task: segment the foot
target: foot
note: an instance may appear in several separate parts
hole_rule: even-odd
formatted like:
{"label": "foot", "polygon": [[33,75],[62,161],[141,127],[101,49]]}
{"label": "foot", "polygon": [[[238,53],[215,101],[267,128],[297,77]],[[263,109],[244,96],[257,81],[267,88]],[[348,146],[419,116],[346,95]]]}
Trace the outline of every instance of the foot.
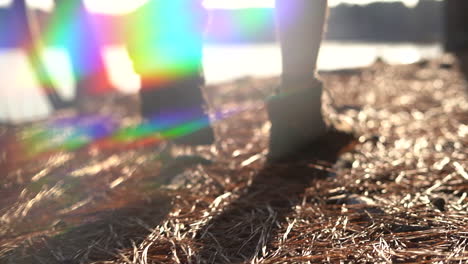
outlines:
{"label": "foot", "polygon": [[209,117],[205,110],[205,101],[202,94],[203,78],[199,76],[191,76],[193,77],[183,78],[167,83],[155,85],[143,81],[143,88],[140,93],[142,110],[143,117],[153,123],[162,127],[161,135],[166,138],[178,144],[190,146],[205,145],[211,145],[214,141],[214,134],[211,126]]}
{"label": "foot", "polygon": [[209,145],[213,144],[214,140],[214,133],[212,127],[210,126],[208,121],[207,120],[206,126],[202,127],[202,128],[195,131],[189,133],[185,135],[174,139],[173,141],[177,144],[189,146]]}
{"label": "foot", "polygon": [[323,118],[321,109],[322,87],[322,83],[318,82],[316,86],[287,93],[284,93],[271,97],[267,103],[268,114],[271,122],[270,138],[268,158],[268,162],[275,162],[280,161],[293,154],[301,151],[327,132],[327,126]]}

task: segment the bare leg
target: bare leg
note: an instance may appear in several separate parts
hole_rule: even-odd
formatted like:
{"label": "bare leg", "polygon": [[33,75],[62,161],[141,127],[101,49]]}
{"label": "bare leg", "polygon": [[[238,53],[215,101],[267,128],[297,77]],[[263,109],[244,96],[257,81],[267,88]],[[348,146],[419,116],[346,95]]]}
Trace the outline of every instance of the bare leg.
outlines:
{"label": "bare leg", "polygon": [[446,1],[445,8],[445,16],[446,36],[445,42],[446,50],[453,53],[456,57],[460,65],[460,69],[466,79],[468,79],[468,20],[465,14],[468,7],[468,2],[463,0],[452,0]]}
{"label": "bare leg", "polygon": [[[202,52],[203,28],[206,21],[206,11],[199,0],[162,0],[160,1],[150,1],[134,13],[130,18],[131,24],[128,50],[136,71],[141,76],[142,82],[140,93],[142,116],[147,122],[158,124],[167,122],[171,120],[170,124],[166,124],[168,132],[185,130],[182,135],[170,135],[166,133],[168,138],[179,144],[192,146],[213,144],[214,138],[213,131],[209,123],[209,117],[205,110],[205,102],[202,90],[204,80],[201,69],[202,63]],[[165,137],[164,131],[160,133]]]}
{"label": "bare leg", "polygon": [[283,71],[279,93],[271,98],[267,104],[268,113],[272,125],[270,133],[270,146],[268,158],[271,162],[281,160],[307,147],[320,136],[326,133],[326,126],[321,113],[322,84],[316,77],[316,65],[326,17],[327,0],[276,0],[278,30],[281,46]]}
{"label": "bare leg", "polygon": [[276,0],[277,20],[279,40],[281,44],[283,73],[281,88],[286,91],[309,88],[315,84],[316,65],[324,28],[327,10],[327,0]]}

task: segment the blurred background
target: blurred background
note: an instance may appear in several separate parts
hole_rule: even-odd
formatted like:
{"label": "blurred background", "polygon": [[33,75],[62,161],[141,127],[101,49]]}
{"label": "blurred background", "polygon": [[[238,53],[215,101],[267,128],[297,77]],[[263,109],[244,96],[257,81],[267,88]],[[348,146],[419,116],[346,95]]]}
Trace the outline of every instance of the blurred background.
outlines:
{"label": "blurred background", "polygon": [[[422,59],[430,59],[442,55],[443,25],[443,1],[434,0],[375,1],[369,0],[330,0],[330,9],[326,39],[322,47],[319,62],[319,70],[328,70],[368,66],[378,59],[394,64],[413,63]],[[248,76],[257,77],[278,75],[281,71],[279,46],[275,39],[273,1],[267,0],[205,0],[205,6],[210,9],[211,20],[206,32],[204,54],[204,69],[208,84],[215,84]],[[21,29],[14,23],[15,12],[10,8],[14,0],[0,0],[0,25],[2,33],[0,39],[0,122],[21,122],[47,117],[53,109],[38,87],[38,82],[29,65],[24,51],[18,48],[18,43]],[[125,16],[144,3],[144,0],[84,0],[86,8],[91,14],[92,25],[96,29],[108,76],[112,87],[125,93],[135,93],[139,88],[139,78],[134,72],[124,44],[125,35],[124,30]],[[56,42],[45,43],[44,61],[56,87],[64,98],[73,98],[75,94],[75,83],[71,69],[69,55]],[[46,24],[54,7],[53,0],[27,0],[29,11],[40,27]]]}

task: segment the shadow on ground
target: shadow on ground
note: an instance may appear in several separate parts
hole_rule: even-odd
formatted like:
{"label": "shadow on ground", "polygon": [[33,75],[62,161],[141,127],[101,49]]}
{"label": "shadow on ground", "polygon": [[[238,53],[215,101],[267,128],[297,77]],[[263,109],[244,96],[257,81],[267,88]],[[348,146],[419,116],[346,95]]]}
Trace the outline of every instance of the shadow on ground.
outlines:
{"label": "shadow on ground", "polygon": [[[166,216],[171,208],[171,196],[160,192],[149,200],[136,202],[126,205],[122,208],[111,210],[71,214],[63,221],[54,224],[61,232],[54,236],[37,238],[24,242],[22,246],[11,253],[2,263],[11,263],[20,264],[25,263],[69,264],[88,263],[115,259],[120,250],[135,247],[151,233],[153,227],[158,225]],[[65,222],[69,223],[78,222],[79,226],[65,227]]]}
{"label": "shadow on ground", "polygon": [[203,246],[197,257],[201,261],[205,263],[242,263],[246,261],[261,257],[263,251],[272,242],[271,238],[275,237],[278,229],[278,224],[287,221],[287,217],[293,210],[294,206],[301,203],[301,196],[313,180],[331,177],[329,172],[310,165],[319,163],[333,165],[342,153],[353,146],[353,137],[347,134],[336,132],[330,132],[318,140],[306,151],[288,159],[288,162],[266,165],[254,178],[250,186],[240,198],[235,201],[219,215],[214,217],[198,234],[197,239]]}

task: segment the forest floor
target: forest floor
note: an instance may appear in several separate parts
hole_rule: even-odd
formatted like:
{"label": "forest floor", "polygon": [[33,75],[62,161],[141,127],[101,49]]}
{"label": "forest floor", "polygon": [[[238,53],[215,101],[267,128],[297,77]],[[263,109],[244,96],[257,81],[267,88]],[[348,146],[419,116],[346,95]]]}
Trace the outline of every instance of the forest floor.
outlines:
{"label": "forest floor", "polygon": [[[321,73],[322,77],[336,105],[347,106],[347,111],[327,116],[335,122],[352,126],[356,133],[354,139],[332,131],[304,152],[282,163],[266,164],[269,127],[264,101],[278,83],[278,78],[253,79],[248,78],[205,88],[211,109],[220,118],[214,123],[217,139],[215,145],[195,148],[170,147],[162,140],[138,137],[138,103],[135,95],[115,95],[90,100],[88,114],[83,117],[71,112],[58,113],[46,120],[15,126],[0,126],[0,263],[314,263],[468,263],[468,86],[453,63],[441,59],[409,65],[390,66],[379,62],[368,68]],[[197,154],[207,159],[196,162],[192,159],[170,160],[169,155]]]}

